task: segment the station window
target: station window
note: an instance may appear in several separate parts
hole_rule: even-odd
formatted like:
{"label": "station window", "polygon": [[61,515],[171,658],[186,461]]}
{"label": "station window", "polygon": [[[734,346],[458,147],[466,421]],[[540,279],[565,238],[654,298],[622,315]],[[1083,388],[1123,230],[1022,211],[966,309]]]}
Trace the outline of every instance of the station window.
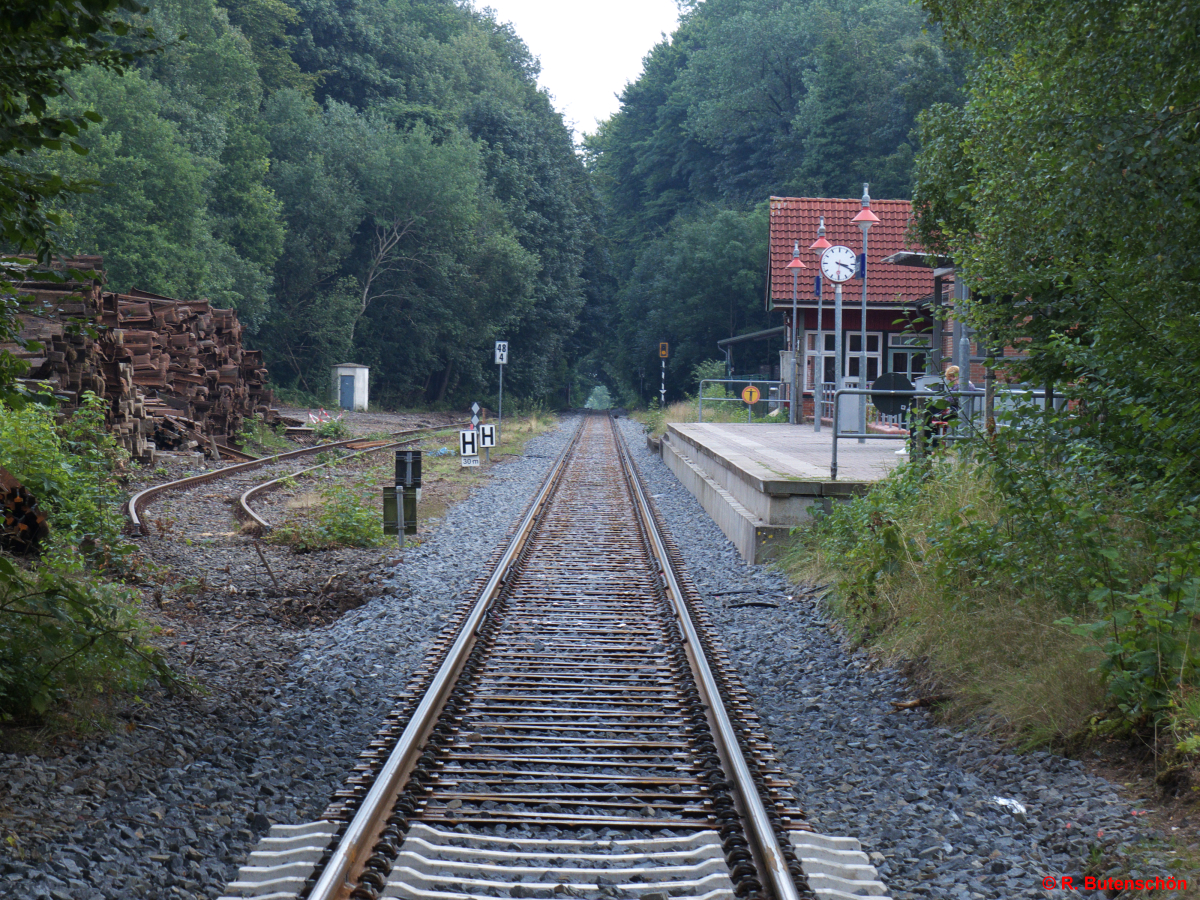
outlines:
{"label": "station window", "polygon": [[[845,378],[851,381],[857,382],[859,378],[860,355],[862,344],[862,332],[847,332],[847,348],[845,364]],[[867,379],[868,385],[879,377],[882,357],[881,350],[883,333],[872,333],[868,332],[866,336],[867,340]]]}

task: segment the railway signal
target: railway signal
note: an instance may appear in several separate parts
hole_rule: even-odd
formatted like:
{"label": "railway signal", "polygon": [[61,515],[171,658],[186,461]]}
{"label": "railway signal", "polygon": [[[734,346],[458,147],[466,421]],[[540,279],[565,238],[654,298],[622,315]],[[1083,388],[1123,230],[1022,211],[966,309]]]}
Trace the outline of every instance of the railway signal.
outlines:
{"label": "railway signal", "polygon": [[748,415],[748,423],[752,422],[752,413],[753,405],[758,402],[761,397],[761,392],[759,388],[753,385],[749,385],[741,391],[741,397],[747,405]]}
{"label": "railway signal", "polygon": [[665,363],[669,356],[669,342],[659,342],[659,355],[661,362],[660,402],[660,407],[665,407]]}
{"label": "railway signal", "polygon": [[394,488],[384,487],[383,509],[384,533],[390,535],[400,535],[403,543],[403,535],[415,535],[418,529],[417,508],[422,481],[422,450],[396,450],[395,455],[395,469]]}
{"label": "railway signal", "polygon": [[509,350],[507,341],[495,341],[495,362],[499,367],[499,388],[497,418],[497,426],[498,430],[502,426],[503,394],[503,375],[505,363],[507,365]]}
{"label": "railway signal", "polygon": [[479,450],[479,433],[474,430],[459,431],[460,437],[460,455],[462,467],[478,467],[480,463],[478,454]]}

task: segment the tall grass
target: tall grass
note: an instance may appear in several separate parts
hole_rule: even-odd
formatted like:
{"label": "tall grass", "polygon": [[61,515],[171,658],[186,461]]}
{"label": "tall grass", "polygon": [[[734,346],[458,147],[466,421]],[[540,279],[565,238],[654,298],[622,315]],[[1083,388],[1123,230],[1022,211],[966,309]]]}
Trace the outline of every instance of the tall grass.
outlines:
{"label": "tall grass", "polygon": [[947,452],[931,461],[906,464],[864,497],[839,507],[810,527],[798,529],[781,563],[794,578],[832,585],[832,603],[857,638],[895,660],[916,661],[933,695],[946,695],[944,712],[950,719],[971,719],[1017,740],[1033,743],[1065,744],[1092,730],[1127,730],[1171,723],[1181,744],[1188,740],[1191,726],[1175,713],[1181,696],[1196,683],[1195,569],[1179,559],[1188,529],[1155,512],[1155,501],[1075,459],[1045,457],[1040,468],[1001,454],[973,457]]}

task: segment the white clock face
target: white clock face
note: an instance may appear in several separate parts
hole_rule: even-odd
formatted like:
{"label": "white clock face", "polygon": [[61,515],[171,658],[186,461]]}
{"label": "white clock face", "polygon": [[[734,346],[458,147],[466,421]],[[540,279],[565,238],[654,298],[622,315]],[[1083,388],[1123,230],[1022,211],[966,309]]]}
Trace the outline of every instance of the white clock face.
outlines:
{"label": "white clock face", "polygon": [[820,265],[822,274],[828,280],[838,283],[844,282],[855,276],[857,265],[857,257],[853,250],[845,246],[838,245],[828,248],[823,252]]}

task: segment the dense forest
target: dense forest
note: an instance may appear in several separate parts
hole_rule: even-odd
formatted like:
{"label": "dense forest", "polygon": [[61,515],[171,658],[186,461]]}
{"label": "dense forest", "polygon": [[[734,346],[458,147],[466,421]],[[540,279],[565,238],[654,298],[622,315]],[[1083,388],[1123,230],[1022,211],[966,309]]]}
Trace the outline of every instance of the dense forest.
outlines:
{"label": "dense forest", "polygon": [[[603,381],[617,398],[646,400],[639,373],[652,383],[657,341],[673,341],[671,393],[686,391],[694,364],[716,355],[716,340],[765,327],[766,198],[772,194],[856,196],[864,180],[878,198],[910,195],[917,114],[935,103],[959,104],[965,56],[949,52],[921,9],[903,0],[712,0],[684,4],[680,27],[647,55],[642,76],[622,92],[620,110],[577,150],[546,92],[537,88],[538,65],[518,36],[486,11],[448,0],[160,0],[126,14],[128,66],[81,66],[52,104],[55,113],[88,125],[73,138],[82,154],[45,148],[25,164],[87,190],[60,192],[50,205],[59,249],[105,255],[110,284],[235,306],[265,354],[276,386],[323,398],[330,364],[352,361],[373,367],[373,399],[386,405],[458,403],[492,396],[497,378],[487,350],[496,338],[510,341],[509,388],[516,397],[560,407]],[[767,362],[779,342],[738,351],[739,368]]]}
{"label": "dense forest", "polygon": [[61,239],[67,250],[104,253],[111,285],[185,297],[202,296],[237,309],[266,355],[276,384],[324,397],[330,365],[351,360],[374,368],[374,400],[390,405],[483,399],[497,376],[488,356],[493,339],[508,339],[513,349],[508,383],[517,395],[559,404],[571,374],[572,345],[591,273],[606,265],[595,253],[594,196],[561,117],[536,85],[537,63],[510,28],[451,0],[157,0],[133,20],[154,30],[141,43],[160,46],[123,73],[94,65],[71,76],[64,112],[94,111],[103,118],[76,139],[89,153],[47,155],[53,174],[94,184],[93,191],[63,195]]}
{"label": "dense forest", "polygon": [[[638,388],[638,371],[657,371],[656,343],[670,339],[676,348],[669,365],[671,394],[688,389],[694,364],[717,356],[716,340],[769,326],[764,306],[767,248],[766,199],[772,195],[857,197],[867,181],[875,198],[910,197],[917,115],[935,103],[960,104],[967,55],[949,51],[922,9],[904,0],[710,0],[687,4],[679,29],[647,56],[642,76],[623,92],[621,110],[585,143],[589,165],[606,205],[606,232],[618,282],[607,314],[616,324],[603,356],[611,383]],[[739,349],[738,368],[770,362],[768,352],[783,349],[778,342]]]}

